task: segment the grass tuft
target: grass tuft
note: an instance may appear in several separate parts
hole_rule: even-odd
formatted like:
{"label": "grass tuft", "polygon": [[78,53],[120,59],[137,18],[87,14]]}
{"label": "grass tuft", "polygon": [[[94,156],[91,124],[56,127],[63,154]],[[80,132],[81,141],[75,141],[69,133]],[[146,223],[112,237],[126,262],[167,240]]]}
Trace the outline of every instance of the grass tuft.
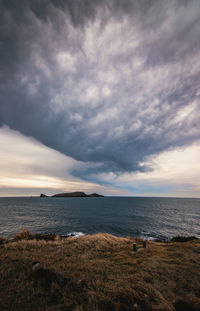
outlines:
{"label": "grass tuft", "polygon": [[4,244],[9,242],[9,239],[3,236],[0,236],[0,245]]}
{"label": "grass tuft", "polygon": [[186,242],[194,240],[197,240],[197,237],[193,236],[176,236],[172,238],[171,241],[172,242]]}
{"label": "grass tuft", "polygon": [[29,232],[31,231],[27,229],[19,233],[16,233],[14,236],[13,241],[28,240],[32,240],[33,238],[33,233]]}

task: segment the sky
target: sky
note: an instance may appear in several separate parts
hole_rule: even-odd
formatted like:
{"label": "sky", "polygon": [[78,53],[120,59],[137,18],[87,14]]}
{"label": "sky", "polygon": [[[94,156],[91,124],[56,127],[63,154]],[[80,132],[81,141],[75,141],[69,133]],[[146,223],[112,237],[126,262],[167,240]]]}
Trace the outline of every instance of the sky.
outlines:
{"label": "sky", "polygon": [[50,195],[59,192],[83,191],[87,193],[96,192],[106,195],[147,196],[200,197],[200,21],[200,0],[194,0],[57,0],[0,0],[0,196],[38,195],[42,192]]}

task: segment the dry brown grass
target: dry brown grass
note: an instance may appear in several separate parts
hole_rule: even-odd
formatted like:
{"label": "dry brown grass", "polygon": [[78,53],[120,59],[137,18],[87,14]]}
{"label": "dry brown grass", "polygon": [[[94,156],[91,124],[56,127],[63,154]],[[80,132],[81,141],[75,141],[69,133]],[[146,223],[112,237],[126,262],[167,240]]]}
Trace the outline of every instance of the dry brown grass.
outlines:
{"label": "dry brown grass", "polygon": [[[116,237],[108,234],[99,234],[61,240],[49,241],[29,239],[30,234],[26,233],[24,241],[16,237],[11,241],[0,245],[0,310],[12,311],[25,310],[42,310],[53,311],[62,310],[83,311],[118,310],[122,311],[133,310],[158,311],[183,310],[200,310],[200,241],[196,240],[183,243],[165,243],[147,242],[147,249],[142,249],[142,240]],[[38,261],[46,270],[48,275],[53,276],[47,284],[42,281],[35,282],[35,276],[32,270],[32,265]],[[57,272],[62,272],[67,281],[64,286],[60,286],[54,279]],[[135,254],[131,247],[135,241],[140,248]]]}

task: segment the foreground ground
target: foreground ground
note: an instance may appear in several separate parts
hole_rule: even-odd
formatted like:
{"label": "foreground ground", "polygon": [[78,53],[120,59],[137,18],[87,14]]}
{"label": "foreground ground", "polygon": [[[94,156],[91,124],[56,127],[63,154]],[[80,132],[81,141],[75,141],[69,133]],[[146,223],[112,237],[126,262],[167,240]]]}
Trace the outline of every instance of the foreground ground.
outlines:
{"label": "foreground ground", "polygon": [[[176,310],[180,311],[189,310],[200,310],[200,239],[183,243],[172,242],[168,243],[148,242],[146,249],[142,247],[142,239],[120,238],[105,234],[98,234],[78,238],[58,239],[51,241],[21,240],[20,234],[14,241],[1,241],[0,248],[0,311],[14,310],[53,311],[82,311],[86,310],[90,311],[101,310],[110,311],[118,310],[122,311],[161,310],[165,311]],[[133,252],[133,245],[136,241],[139,248],[137,252]]]}

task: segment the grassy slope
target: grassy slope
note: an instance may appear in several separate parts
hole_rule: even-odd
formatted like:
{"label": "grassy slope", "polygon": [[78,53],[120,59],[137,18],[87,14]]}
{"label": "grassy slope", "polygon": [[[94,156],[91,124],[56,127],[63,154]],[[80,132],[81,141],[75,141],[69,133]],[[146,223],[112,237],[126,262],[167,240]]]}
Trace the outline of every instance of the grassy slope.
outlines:
{"label": "grassy slope", "polygon": [[[46,310],[50,311],[61,310],[71,310],[78,311],[87,310],[91,311],[96,310],[119,310],[123,311],[132,310],[161,310],[165,311],[172,310],[200,310],[200,240],[183,243],[164,243],[148,242],[147,249],[140,248],[136,253],[132,253],[132,245],[135,240],[128,238],[120,238],[105,234],[99,234],[49,242],[41,241],[18,241],[0,245],[0,310],[4,311],[33,310]],[[35,261],[39,262],[51,271],[62,272],[68,281],[63,287],[53,281],[46,285],[41,281],[35,283],[35,276],[32,270],[32,266]],[[136,240],[139,246],[142,240]]]}

